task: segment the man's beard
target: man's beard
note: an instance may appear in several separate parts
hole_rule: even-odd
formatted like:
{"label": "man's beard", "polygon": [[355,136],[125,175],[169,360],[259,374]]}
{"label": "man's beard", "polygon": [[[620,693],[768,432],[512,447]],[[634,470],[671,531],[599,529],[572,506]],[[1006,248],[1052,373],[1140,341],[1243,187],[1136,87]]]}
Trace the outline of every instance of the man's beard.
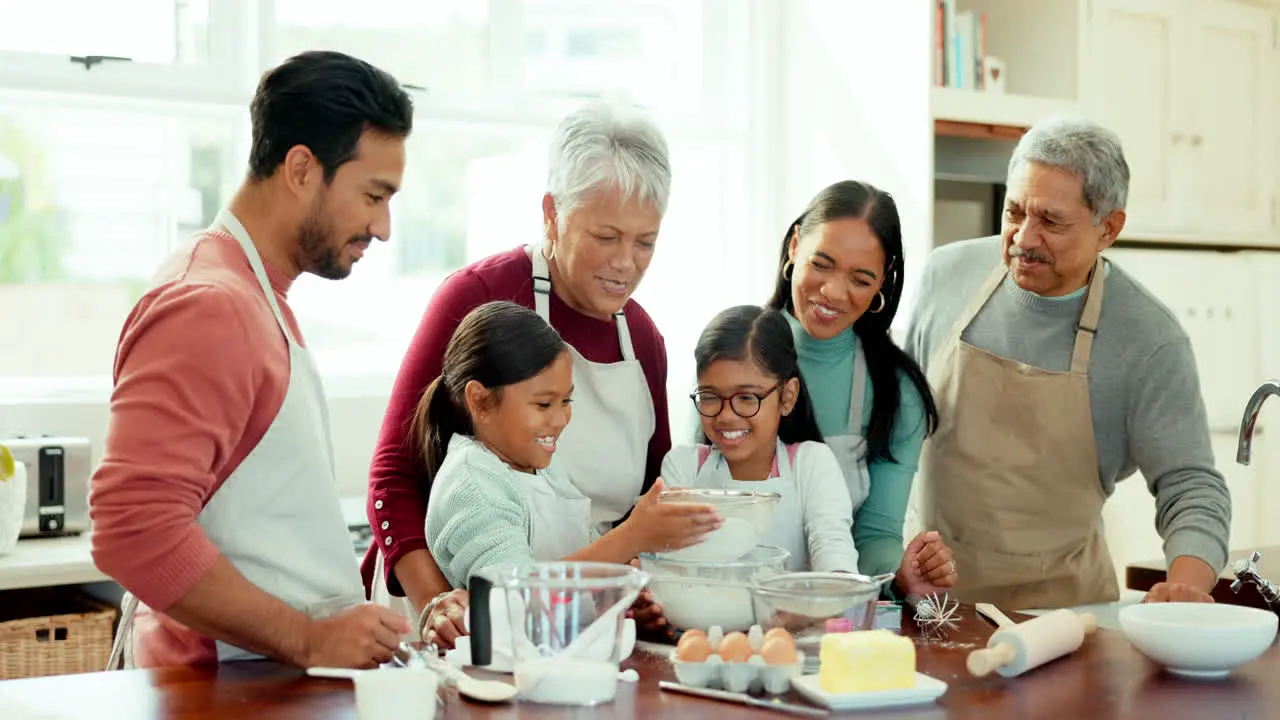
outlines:
{"label": "man's beard", "polygon": [[354,236],[340,246],[333,247],[331,239],[335,234],[330,223],[326,222],[322,200],[317,200],[315,205],[298,230],[298,238],[303,270],[326,279],[339,280],[347,277],[351,273],[352,263],[346,261],[343,256],[347,243],[366,241],[370,239],[363,236]]}

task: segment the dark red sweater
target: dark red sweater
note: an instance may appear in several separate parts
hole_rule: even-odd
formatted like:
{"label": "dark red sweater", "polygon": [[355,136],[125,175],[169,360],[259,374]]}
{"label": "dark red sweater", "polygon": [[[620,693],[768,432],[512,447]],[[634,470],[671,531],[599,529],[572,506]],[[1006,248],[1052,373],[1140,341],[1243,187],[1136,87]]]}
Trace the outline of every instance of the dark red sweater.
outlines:
{"label": "dark red sweater", "polygon": [[[426,474],[423,459],[406,431],[425,388],[439,375],[446,345],[464,316],[477,306],[492,300],[509,300],[533,309],[532,262],[522,246],[479,261],[450,275],[440,286],[428,306],[399,371],[371,465],[367,512],[375,538],[361,566],[367,593],[371,589],[377,550],[384,552],[387,584],[392,594],[403,597],[404,592],[391,570],[403,555],[426,546],[424,530],[427,498],[420,492]],[[644,490],[650,487],[671,444],[666,388],[667,362],[664,340],[649,315],[632,299],[624,308],[636,356],[645,374],[654,403],[655,429],[650,439],[645,472]],[[615,323],[582,315],[551,293],[549,308],[550,321],[565,341],[591,362],[610,363],[622,361]]]}

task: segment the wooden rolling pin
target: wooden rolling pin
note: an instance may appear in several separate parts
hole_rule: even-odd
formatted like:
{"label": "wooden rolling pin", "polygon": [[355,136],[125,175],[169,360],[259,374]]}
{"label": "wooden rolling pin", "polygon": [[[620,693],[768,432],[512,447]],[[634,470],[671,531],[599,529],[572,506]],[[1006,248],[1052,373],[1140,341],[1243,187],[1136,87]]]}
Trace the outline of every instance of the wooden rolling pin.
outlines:
{"label": "wooden rolling pin", "polygon": [[987,648],[973,651],[967,658],[967,667],[971,674],[981,677],[995,671],[1006,678],[1019,675],[1077,650],[1081,645],[1085,637],[1097,629],[1097,618],[1091,613],[1077,613],[1071,610],[1060,609],[1020,623],[1002,623],[989,640]]}

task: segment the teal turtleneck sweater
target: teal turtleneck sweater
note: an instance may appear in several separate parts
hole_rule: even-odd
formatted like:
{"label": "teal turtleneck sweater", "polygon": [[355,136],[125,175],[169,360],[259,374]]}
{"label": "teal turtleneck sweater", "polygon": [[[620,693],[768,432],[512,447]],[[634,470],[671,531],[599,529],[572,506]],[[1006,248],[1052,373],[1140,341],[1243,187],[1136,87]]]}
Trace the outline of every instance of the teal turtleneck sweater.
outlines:
{"label": "teal turtleneck sweater", "polygon": [[[868,466],[870,481],[869,495],[856,513],[853,534],[859,557],[859,571],[869,575],[897,572],[903,556],[903,525],[911,489],[925,435],[923,402],[915,386],[905,374],[899,374],[900,404],[891,441],[891,452],[897,462],[873,461]],[[824,436],[847,434],[854,356],[858,340],[852,328],[829,340],[818,340],[809,335],[790,313],[784,313],[792,329],[802,376],[812,401],[818,426]],[[871,378],[868,374],[862,414],[859,423],[861,435],[866,436],[874,400]]]}

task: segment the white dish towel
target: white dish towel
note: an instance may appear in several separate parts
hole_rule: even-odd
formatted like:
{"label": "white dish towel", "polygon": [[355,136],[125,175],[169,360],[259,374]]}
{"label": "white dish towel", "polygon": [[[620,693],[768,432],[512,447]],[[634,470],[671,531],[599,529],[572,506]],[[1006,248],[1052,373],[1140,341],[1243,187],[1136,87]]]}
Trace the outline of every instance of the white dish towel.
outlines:
{"label": "white dish towel", "polygon": [[[491,663],[484,669],[506,673],[514,673],[514,659],[511,626],[506,605],[506,592],[495,588],[491,595],[490,603],[492,648]],[[581,654],[583,659],[609,660],[614,646],[609,633],[601,633],[590,648],[584,648]],[[460,638],[454,649],[446,652],[445,660],[458,668],[472,666],[469,637]],[[624,618],[619,661],[629,658],[636,646],[636,628],[634,619]],[[470,622],[468,613],[466,623],[469,632]],[[536,655],[537,649],[526,648]],[[529,640],[521,638],[527,645]]]}

